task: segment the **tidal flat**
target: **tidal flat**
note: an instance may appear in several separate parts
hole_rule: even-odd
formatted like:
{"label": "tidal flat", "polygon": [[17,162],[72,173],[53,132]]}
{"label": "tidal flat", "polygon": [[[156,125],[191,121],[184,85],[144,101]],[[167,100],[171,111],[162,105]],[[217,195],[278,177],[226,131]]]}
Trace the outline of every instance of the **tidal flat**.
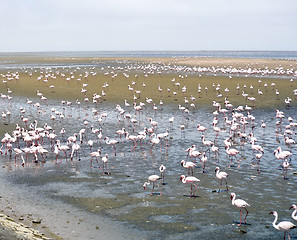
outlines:
{"label": "tidal flat", "polygon": [[[51,234],[51,238],[72,239],[95,239],[101,236],[116,239],[189,239],[194,238],[277,239],[280,235],[271,225],[272,219],[268,212],[276,210],[282,218],[290,219],[289,207],[296,201],[294,187],[296,183],[296,147],[285,142],[284,136],[295,139],[296,102],[294,92],[297,87],[296,78],[296,60],[185,58],[76,58],[1,56],[2,73],[0,108],[5,113],[10,112],[1,122],[1,139],[7,131],[11,136],[17,125],[27,131],[48,125],[52,127],[49,133],[54,132],[64,145],[68,137],[85,129],[84,139],[79,139],[80,149],[78,157],[62,159],[62,152],[57,157],[54,151],[55,144],[45,135],[42,146],[48,151],[46,160],[39,154],[29,156],[24,167],[16,160],[14,151],[5,153],[6,145],[2,145],[1,168],[3,183],[3,193],[1,201],[6,203],[9,209],[2,208],[3,213],[23,217],[29,226],[33,217],[43,219],[41,225],[32,226]],[[160,144],[153,146],[151,141],[153,137],[147,131],[145,140],[133,142],[124,136],[120,139],[115,132],[123,128],[131,135],[138,136],[140,131],[152,127],[150,119],[157,121],[159,126],[154,128],[156,134],[168,131],[167,141],[161,140]],[[196,192],[196,197],[190,197],[190,185],[180,182],[180,176],[188,172],[179,164],[182,159],[196,162],[194,176],[200,179]],[[236,192],[239,198],[245,199],[250,205],[246,224],[238,227],[239,211],[231,205],[230,192]],[[152,184],[144,191],[143,184],[151,174],[160,174],[159,167],[163,163],[166,167],[164,183],[157,186],[151,196]],[[274,152],[279,147],[291,151],[290,166],[285,177],[285,171],[278,166],[283,162],[275,157]],[[214,169],[218,166],[228,173],[229,192],[222,185],[222,191],[218,192],[219,182],[215,177]],[[190,159],[186,150],[194,144],[201,153],[206,152],[207,162],[203,172],[201,160]],[[199,123],[207,128],[204,136],[219,148],[219,156],[215,154],[202,143],[201,133],[196,130]],[[255,159],[256,152],[252,150],[250,136],[251,132],[257,139],[256,143],[265,149],[259,165],[259,172]],[[231,162],[225,150],[224,140],[231,137],[232,147],[239,150],[238,156],[240,167],[235,159]],[[230,125],[226,120],[233,120],[235,111],[244,117],[233,121],[239,125],[234,132]],[[101,149],[101,156],[90,168],[91,152]],[[108,168],[109,175],[103,171],[101,159],[106,153],[109,157]],[[115,153],[113,147],[106,142],[105,137],[118,140]],[[280,123],[276,113],[276,108],[285,114]],[[215,116],[220,132],[215,132],[213,123]],[[21,149],[27,146],[21,137],[19,144]],[[22,121],[21,116],[29,118],[27,125]],[[144,102],[141,112],[134,109]],[[88,144],[89,139],[93,141],[92,149]],[[63,127],[66,131],[64,136],[60,133]],[[266,123],[266,128],[261,127],[262,121]],[[288,98],[292,99],[289,104],[284,101]],[[173,123],[168,122],[174,116]],[[124,111],[119,111],[118,104]],[[14,141],[13,148],[18,146]],[[292,131],[291,135],[286,130]]]}

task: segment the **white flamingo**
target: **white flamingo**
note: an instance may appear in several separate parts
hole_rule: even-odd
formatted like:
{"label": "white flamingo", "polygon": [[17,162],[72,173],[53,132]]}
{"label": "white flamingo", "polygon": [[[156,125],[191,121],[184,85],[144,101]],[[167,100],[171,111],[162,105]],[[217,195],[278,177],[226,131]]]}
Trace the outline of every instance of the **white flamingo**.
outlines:
{"label": "white flamingo", "polygon": [[[160,176],[156,175],[152,175],[148,177],[148,181],[143,184],[144,190],[146,190],[146,186],[151,184],[152,183],[153,183],[152,192],[151,191],[150,195],[153,195],[154,190],[155,186],[156,183],[158,186],[157,181],[161,179]],[[160,191],[160,196],[162,195],[162,191]]]}
{"label": "white flamingo", "polygon": [[106,143],[106,144],[114,146],[113,147],[115,157],[116,155],[116,144],[117,144],[120,142],[114,139],[111,139],[111,141],[108,137],[104,137],[106,138],[104,139]]}
{"label": "white flamingo", "polygon": [[217,166],[215,170],[216,176],[216,178],[220,180],[220,187],[218,192],[222,191],[221,190],[222,185],[222,181],[224,178],[226,185],[226,189],[228,192],[228,186],[226,178],[228,177],[228,174],[225,172],[220,171],[220,168],[218,167]]}
{"label": "white flamingo", "polygon": [[290,239],[289,230],[296,228],[297,228],[297,226],[292,223],[288,221],[282,221],[277,224],[276,223],[278,219],[278,213],[275,211],[268,213],[271,214],[275,216],[275,218],[272,224],[274,228],[278,230],[279,231],[283,231],[284,233],[284,239],[286,238],[286,234],[287,234],[289,239]]}
{"label": "white flamingo", "polygon": [[[193,176],[189,176],[185,177],[185,175],[181,175],[180,178],[181,182],[185,184],[191,184],[191,190],[189,198],[190,197],[195,197],[195,192],[197,188],[197,184],[196,186],[195,182],[199,182],[200,180]],[[195,188],[193,192],[193,184]]]}
{"label": "white flamingo", "polygon": [[231,195],[232,205],[235,206],[240,209],[240,224],[239,222],[238,226],[241,226],[242,222],[242,209],[245,209],[246,213],[246,215],[244,219],[244,223],[246,223],[246,219],[248,214],[248,209],[247,211],[246,207],[251,206],[244,200],[240,199],[236,199],[236,195],[235,193],[231,193]]}
{"label": "white flamingo", "polygon": [[[181,166],[182,166],[187,169],[188,169],[188,175],[192,175],[193,177],[193,171],[194,167],[198,166],[194,163],[194,162],[182,160],[181,162]],[[192,174],[189,173],[191,172]]]}

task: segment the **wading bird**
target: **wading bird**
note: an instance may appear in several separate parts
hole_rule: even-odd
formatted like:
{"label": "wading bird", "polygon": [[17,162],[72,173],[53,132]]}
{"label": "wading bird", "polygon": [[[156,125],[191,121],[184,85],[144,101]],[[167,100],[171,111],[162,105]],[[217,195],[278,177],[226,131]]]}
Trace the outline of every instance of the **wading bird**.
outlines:
{"label": "wading bird", "polygon": [[220,192],[222,184],[222,180],[224,179],[226,183],[226,189],[228,192],[228,187],[226,179],[228,176],[229,175],[225,172],[221,172],[219,167],[216,167],[215,172],[216,174],[216,178],[220,180],[220,187],[218,192]]}
{"label": "wading bird", "polygon": [[[180,178],[181,182],[185,184],[191,184],[191,190],[189,198],[190,197],[195,197],[195,192],[197,188],[197,184],[196,186],[195,182],[199,182],[200,180],[193,176],[189,176],[185,177],[185,175],[181,175]],[[193,192],[193,184],[195,188]]]}
{"label": "wading bird", "polygon": [[297,226],[292,223],[288,221],[282,221],[277,224],[276,223],[278,219],[278,213],[275,211],[271,212],[268,214],[272,214],[276,217],[275,218],[272,224],[274,228],[280,231],[283,231],[284,233],[284,240],[286,237],[286,232],[287,234],[289,239],[290,239],[289,232],[289,230],[296,228],[297,228]]}
{"label": "wading bird", "polygon": [[238,226],[241,226],[242,222],[242,209],[245,209],[246,213],[246,215],[244,219],[244,223],[246,223],[246,219],[248,214],[248,209],[247,211],[246,207],[250,206],[247,202],[241,199],[236,199],[236,195],[235,193],[231,193],[231,197],[232,205],[235,206],[240,209],[240,224],[239,222]]}

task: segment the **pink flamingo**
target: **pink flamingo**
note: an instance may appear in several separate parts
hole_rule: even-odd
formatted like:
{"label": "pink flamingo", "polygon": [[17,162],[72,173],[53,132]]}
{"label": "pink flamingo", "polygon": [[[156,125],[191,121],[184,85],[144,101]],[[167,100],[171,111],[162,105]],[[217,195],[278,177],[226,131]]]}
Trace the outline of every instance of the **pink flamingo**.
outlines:
{"label": "pink flamingo", "polygon": [[56,142],[55,151],[54,151],[56,155],[56,161],[57,161],[59,153],[59,151],[62,151],[64,154],[60,161],[60,163],[61,163],[65,156],[67,162],[67,151],[71,150],[70,149],[69,146],[65,145],[60,145],[60,140],[56,140]]}
{"label": "pink flamingo", "polygon": [[238,164],[238,168],[240,168],[239,160],[237,158],[237,154],[240,152],[236,149],[227,147],[229,148],[226,149],[226,152],[229,156],[230,157],[230,161],[229,168],[231,167],[232,159],[232,157],[235,157],[236,161],[237,159]]}
{"label": "pink flamingo", "polygon": [[222,180],[224,179],[226,183],[226,188],[228,192],[228,187],[226,177],[227,179],[228,175],[226,172],[221,172],[219,167],[216,167],[215,171],[216,175],[216,178],[220,180],[220,187],[218,192],[220,192],[222,184]]}
{"label": "pink flamingo", "polygon": [[91,167],[92,169],[92,164],[94,157],[99,166],[98,157],[102,156],[101,155],[101,151],[99,148],[97,151],[93,152],[90,153],[91,159],[90,169]]}
{"label": "pink flamingo", "polygon": [[[196,186],[195,182],[199,182],[200,180],[193,176],[189,176],[185,177],[185,175],[181,175],[180,178],[181,182],[185,184],[191,184],[191,188],[190,197],[195,197],[195,192],[197,188],[197,184]],[[194,192],[193,189],[193,184],[195,187]]]}
{"label": "pink flamingo", "polygon": [[[156,175],[152,175],[148,177],[148,181],[143,184],[144,190],[146,190],[146,186],[151,184],[152,182],[153,184],[152,193],[151,191],[150,195],[153,195],[154,187],[155,189],[155,184],[159,185],[156,183],[156,182],[161,179],[160,176]],[[160,191],[160,196],[162,196],[162,191]]]}
{"label": "pink flamingo", "polygon": [[200,131],[198,132],[204,133],[207,129],[207,128],[199,124],[197,126],[197,131]]}
{"label": "pink flamingo", "polygon": [[232,205],[235,206],[240,209],[240,224],[239,222],[238,226],[241,226],[242,222],[242,209],[245,209],[246,213],[246,215],[244,219],[244,223],[246,223],[246,219],[248,214],[248,209],[247,211],[246,207],[251,206],[244,200],[240,199],[236,199],[236,195],[235,193],[231,193],[231,195]]}
{"label": "pink flamingo", "polygon": [[106,143],[106,144],[114,146],[113,147],[115,157],[116,155],[116,144],[117,144],[120,142],[114,139],[111,139],[111,141],[108,137],[104,137],[106,138],[104,139]]}
{"label": "pink flamingo", "polygon": [[[182,166],[187,169],[188,169],[188,175],[192,175],[193,177],[193,168],[197,166],[194,162],[188,161],[187,162],[184,160],[181,161],[181,166]],[[192,174],[189,173],[191,172]]]}

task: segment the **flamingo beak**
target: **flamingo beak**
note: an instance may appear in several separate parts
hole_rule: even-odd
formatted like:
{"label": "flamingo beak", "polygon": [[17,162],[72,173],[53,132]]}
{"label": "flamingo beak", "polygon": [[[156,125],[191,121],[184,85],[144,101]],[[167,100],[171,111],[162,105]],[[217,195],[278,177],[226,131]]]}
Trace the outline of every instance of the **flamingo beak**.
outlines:
{"label": "flamingo beak", "polygon": [[295,207],[291,206],[289,209],[289,210]]}
{"label": "flamingo beak", "polygon": [[273,212],[271,212],[268,214],[273,214]]}

